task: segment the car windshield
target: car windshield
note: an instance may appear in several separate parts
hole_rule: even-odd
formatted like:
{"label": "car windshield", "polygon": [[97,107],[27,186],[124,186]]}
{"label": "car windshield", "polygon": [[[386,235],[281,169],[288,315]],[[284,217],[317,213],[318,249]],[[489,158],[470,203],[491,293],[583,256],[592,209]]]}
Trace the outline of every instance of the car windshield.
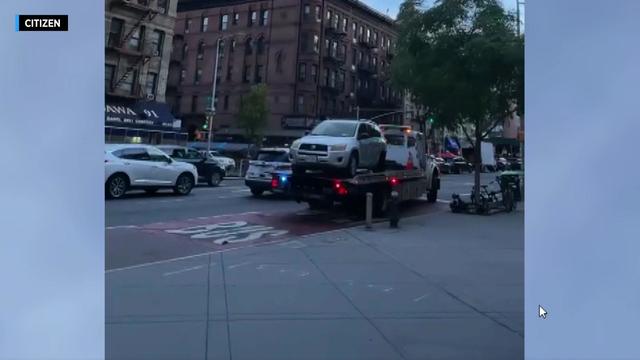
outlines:
{"label": "car windshield", "polygon": [[405,145],[405,136],[400,134],[385,134],[385,136],[384,136],[386,140],[388,145],[392,145],[403,146]]}
{"label": "car windshield", "polygon": [[313,130],[310,135],[319,136],[346,137],[353,137],[355,134],[357,126],[357,122],[347,121],[324,121],[316,126]]}
{"label": "car windshield", "polygon": [[288,162],[288,156],[286,152],[278,151],[260,151],[257,157],[257,160],[261,161],[270,162]]}

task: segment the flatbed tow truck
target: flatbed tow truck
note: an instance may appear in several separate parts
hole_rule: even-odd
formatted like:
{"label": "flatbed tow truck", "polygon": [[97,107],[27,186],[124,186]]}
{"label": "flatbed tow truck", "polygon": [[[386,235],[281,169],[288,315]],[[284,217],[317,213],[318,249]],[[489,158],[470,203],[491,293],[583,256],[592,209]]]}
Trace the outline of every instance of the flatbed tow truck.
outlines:
{"label": "flatbed tow truck", "polygon": [[370,192],[373,196],[372,206],[373,214],[377,216],[382,216],[387,212],[392,196],[392,192],[396,192],[398,202],[420,198],[426,194],[427,201],[432,203],[436,201],[440,183],[438,167],[426,156],[424,136],[420,133],[401,126],[381,126],[385,135],[399,129],[406,134],[415,138],[414,150],[408,153],[405,145],[402,154],[409,154],[409,159],[406,164],[399,164],[388,159],[398,157],[398,151],[393,152],[392,146],[388,146],[386,168],[383,172],[360,170],[356,176],[349,178],[329,175],[321,171],[308,171],[304,174],[280,173],[273,173],[272,188],[280,188],[286,185],[290,196],[298,202],[307,202],[311,209],[328,208],[339,202],[354,211],[364,211],[366,204],[366,194]]}

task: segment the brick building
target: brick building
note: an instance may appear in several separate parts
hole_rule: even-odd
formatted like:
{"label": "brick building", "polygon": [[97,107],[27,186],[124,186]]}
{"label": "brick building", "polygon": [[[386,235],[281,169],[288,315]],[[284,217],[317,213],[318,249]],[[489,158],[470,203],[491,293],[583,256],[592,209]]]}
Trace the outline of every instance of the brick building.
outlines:
{"label": "brick building", "polygon": [[141,142],[148,143],[175,142],[182,138],[186,142],[186,134],[181,133],[181,123],[174,118],[165,102],[165,95],[178,0],[105,0],[105,138],[107,142]]}
{"label": "brick building", "polygon": [[[393,57],[392,50],[396,34],[393,20],[377,12],[360,2],[351,0],[280,0],[276,1],[216,0],[179,2],[166,100],[174,105],[174,113],[179,114],[191,136],[205,123],[205,112],[210,106],[216,54],[216,41],[221,38],[214,126],[215,135],[241,135],[244,131],[235,125],[242,98],[254,84],[265,83],[268,90],[269,121],[264,134],[269,144],[285,143],[302,134],[320,119],[328,117],[356,117],[357,108],[362,119],[394,110],[402,110],[402,96],[390,87],[389,63]],[[401,122],[402,113],[383,120]]]}

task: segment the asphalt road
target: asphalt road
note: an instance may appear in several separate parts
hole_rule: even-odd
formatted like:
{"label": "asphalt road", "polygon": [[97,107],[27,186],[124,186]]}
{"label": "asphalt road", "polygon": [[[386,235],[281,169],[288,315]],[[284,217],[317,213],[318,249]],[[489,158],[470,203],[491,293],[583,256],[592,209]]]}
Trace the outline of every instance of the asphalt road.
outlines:
{"label": "asphalt road", "polygon": [[[310,211],[304,203],[300,204],[277,195],[268,194],[255,198],[241,180],[226,180],[218,187],[199,186],[188,196],[176,196],[169,190],[150,195],[143,192],[132,193],[123,199],[106,201],[106,269],[120,268],[158,261],[282,240],[291,237],[307,235],[345,228],[363,223],[363,219],[338,208],[331,211]],[[408,202],[401,206],[401,217],[447,210],[447,205],[452,193],[468,194],[473,184],[473,174],[446,175],[442,177],[438,203],[430,204],[424,199]],[[483,184],[495,179],[495,174],[482,174]]]}

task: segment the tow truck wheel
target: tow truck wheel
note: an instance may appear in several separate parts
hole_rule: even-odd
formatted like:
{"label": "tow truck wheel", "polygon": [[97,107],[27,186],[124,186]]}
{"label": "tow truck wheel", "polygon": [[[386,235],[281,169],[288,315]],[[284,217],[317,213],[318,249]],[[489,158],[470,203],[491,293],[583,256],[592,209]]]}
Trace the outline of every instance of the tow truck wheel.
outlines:
{"label": "tow truck wheel", "polygon": [[264,191],[256,188],[251,188],[250,190],[253,196],[258,197],[262,195]]}
{"label": "tow truck wheel", "polygon": [[433,203],[437,201],[437,196],[438,192],[437,185],[437,180],[438,176],[435,172],[432,174],[431,185],[430,189],[427,194],[427,198],[428,202]]}

